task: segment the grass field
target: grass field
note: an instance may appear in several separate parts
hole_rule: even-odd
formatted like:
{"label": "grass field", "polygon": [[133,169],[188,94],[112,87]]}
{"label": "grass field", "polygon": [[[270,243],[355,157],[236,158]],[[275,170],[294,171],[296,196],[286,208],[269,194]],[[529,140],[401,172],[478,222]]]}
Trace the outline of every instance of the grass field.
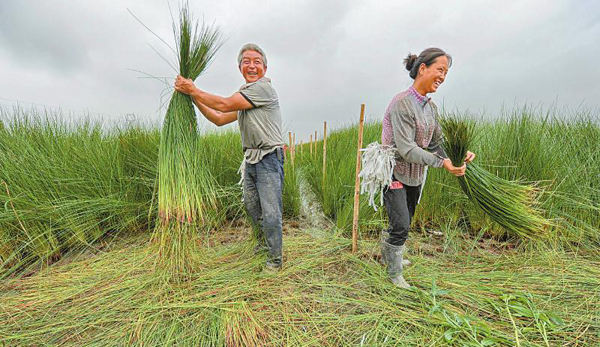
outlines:
{"label": "grass field", "polygon": [[[505,179],[536,183],[544,192],[541,201],[547,216],[556,226],[545,232],[540,231],[540,236],[554,243],[564,245],[570,242],[577,247],[584,245],[590,250],[597,249],[600,244],[600,172],[600,127],[592,115],[584,113],[573,115],[567,120],[556,114],[549,114],[524,109],[505,114],[494,121],[477,122],[475,146],[472,150],[478,155],[477,162],[490,171]],[[332,133],[327,142],[327,179],[325,189],[322,185],[322,141],[318,142],[316,154],[311,156],[307,146],[300,160],[310,182],[321,201],[325,213],[335,221],[338,229],[347,235],[352,223],[357,126],[350,126]],[[472,204],[461,191],[455,178],[442,169],[429,169],[419,210],[416,215],[417,227],[438,229],[449,225],[460,226],[462,231],[481,236],[489,236],[511,239],[510,235],[493,223]],[[363,197],[361,201],[359,230],[365,233],[372,231],[378,232],[385,224],[385,215],[382,208],[377,212],[367,205],[367,199]],[[381,123],[366,123],[364,131],[364,145],[381,140]]]}
{"label": "grass field", "polygon": [[[540,239],[522,240],[501,230],[466,200],[453,177],[440,170],[430,169],[413,232],[408,240],[408,258],[413,262],[404,275],[414,288],[404,291],[389,283],[378,256],[377,233],[386,223],[383,209],[375,213],[361,197],[359,253],[349,252],[357,127],[338,128],[328,139],[328,169],[326,187],[322,187],[321,152],[311,157],[307,147],[296,154],[296,168],[286,159],[284,269],[276,275],[261,272],[265,254],[254,255],[251,231],[244,214],[237,173],[242,157],[240,138],[236,132],[205,133],[200,139],[201,161],[218,183],[219,208],[215,211],[221,227],[199,235],[193,261],[198,266],[186,281],[173,282],[156,274],[155,251],[150,240],[156,217],[156,167],[160,131],[136,124],[108,130],[97,123],[60,121],[62,115],[3,109],[0,130],[0,246],[0,346],[436,346],[599,346],[600,338],[600,127],[591,115],[573,115],[568,120],[523,109],[488,122],[477,121],[476,161],[503,178],[536,182],[546,190],[542,198],[546,216],[555,222],[553,227],[540,233]],[[298,179],[306,178],[335,226],[332,230],[307,229],[300,214],[301,194]],[[365,128],[365,145],[380,138],[380,124],[372,123]],[[442,230],[443,237],[431,236],[425,229]]]}
{"label": "grass field", "polygon": [[[3,125],[0,136],[0,200],[4,208],[0,210],[0,269],[0,278],[16,268],[32,264],[37,261],[50,262],[57,260],[68,250],[89,246],[98,238],[124,231],[139,230],[145,232],[153,229],[157,212],[156,190],[159,131],[133,124],[121,129],[103,130],[100,123],[87,122],[73,123],[63,121],[60,114],[26,112],[22,110],[2,110]],[[244,216],[238,171],[243,156],[239,135],[233,131],[204,135],[200,141],[202,165],[207,167],[219,184],[216,188],[220,204],[215,213],[221,222]],[[298,216],[299,204],[298,190],[293,170],[289,169],[285,183],[284,208],[286,216],[293,217]]]}

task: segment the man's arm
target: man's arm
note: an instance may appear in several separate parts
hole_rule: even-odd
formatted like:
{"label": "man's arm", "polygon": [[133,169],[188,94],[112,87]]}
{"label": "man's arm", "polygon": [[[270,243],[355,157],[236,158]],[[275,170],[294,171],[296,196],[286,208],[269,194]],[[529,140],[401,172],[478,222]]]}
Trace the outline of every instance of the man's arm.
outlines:
{"label": "man's arm", "polygon": [[217,111],[197,101],[196,99],[192,98],[193,101],[196,106],[205,117],[207,119],[211,122],[218,126],[222,126],[233,122],[237,120],[237,111],[230,112],[224,113]]}
{"label": "man's arm", "polygon": [[196,87],[191,79],[188,79],[178,76],[175,83],[175,89],[180,92],[191,96],[197,106],[199,104],[203,104],[209,108],[224,114],[236,111],[248,109],[252,108],[253,106],[250,101],[245,98],[238,92],[229,97],[223,97],[205,92]]}

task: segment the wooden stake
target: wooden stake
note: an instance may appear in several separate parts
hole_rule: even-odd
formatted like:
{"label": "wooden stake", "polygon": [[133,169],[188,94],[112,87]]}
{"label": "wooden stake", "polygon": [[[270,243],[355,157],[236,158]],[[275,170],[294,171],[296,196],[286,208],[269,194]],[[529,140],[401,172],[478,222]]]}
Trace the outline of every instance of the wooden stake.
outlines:
{"label": "wooden stake", "polygon": [[292,134],[293,133],[289,132],[289,143],[288,152],[290,155],[292,166],[294,166],[294,158],[292,154]]}
{"label": "wooden stake", "polygon": [[365,108],[365,104],[361,104],[361,108],[359,125],[358,142],[357,155],[356,168],[355,181],[354,204],[353,226],[352,233],[352,253],[356,253],[358,249],[357,245],[358,233],[358,226],[359,204],[359,190],[360,182],[359,175],[361,168],[361,154],[363,135],[364,113]]}
{"label": "wooden stake", "polygon": [[294,132],[293,137],[293,144],[292,151],[293,161],[295,161],[296,147],[296,135]]}
{"label": "wooden stake", "polygon": [[311,133],[310,138],[310,154],[312,158],[313,152],[313,136]]}
{"label": "wooden stake", "polygon": [[316,155],[318,146],[317,139],[317,131],[315,131],[314,134],[314,153],[316,157]]}
{"label": "wooden stake", "polygon": [[326,157],[327,147],[326,149],[327,141],[327,123],[325,120],[324,124],[323,143],[323,176],[322,189],[323,193],[325,191],[326,173]]}

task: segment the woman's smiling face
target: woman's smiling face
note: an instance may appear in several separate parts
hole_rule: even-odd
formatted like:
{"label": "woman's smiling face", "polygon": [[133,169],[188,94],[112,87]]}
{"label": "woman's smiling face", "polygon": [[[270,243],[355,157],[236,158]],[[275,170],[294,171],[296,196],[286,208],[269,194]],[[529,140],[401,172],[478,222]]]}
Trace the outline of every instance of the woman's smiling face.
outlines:
{"label": "woman's smiling face", "polygon": [[439,56],[429,67],[422,63],[419,68],[419,72],[416,83],[420,84],[424,88],[426,93],[431,93],[436,92],[438,88],[444,81],[448,72],[449,64],[448,58],[445,56]]}

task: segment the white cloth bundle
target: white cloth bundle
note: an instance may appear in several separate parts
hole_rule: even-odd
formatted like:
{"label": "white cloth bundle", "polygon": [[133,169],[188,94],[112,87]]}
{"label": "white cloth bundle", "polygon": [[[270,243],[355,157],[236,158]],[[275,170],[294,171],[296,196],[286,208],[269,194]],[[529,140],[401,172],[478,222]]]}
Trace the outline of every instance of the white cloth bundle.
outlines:
{"label": "white cloth bundle", "polygon": [[[246,161],[245,157],[242,161],[240,166],[237,172],[241,176],[239,181],[238,184],[243,193],[244,189],[244,182],[246,165]],[[242,196],[241,201],[244,202],[244,195],[242,192]]]}
{"label": "white cloth bundle", "polygon": [[372,206],[376,212],[375,194],[380,193],[380,205],[383,205],[383,192],[384,188],[390,185],[392,180],[393,171],[395,164],[395,150],[393,147],[382,145],[374,141],[362,150],[362,169],[358,176],[361,178],[361,194],[365,193],[369,193],[369,206]]}
{"label": "white cloth bundle", "polygon": [[237,173],[240,174],[240,180],[238,183],[242,188],[243,190],[243,184],[245,175],[246,161],[245,157],[242,161]]}

